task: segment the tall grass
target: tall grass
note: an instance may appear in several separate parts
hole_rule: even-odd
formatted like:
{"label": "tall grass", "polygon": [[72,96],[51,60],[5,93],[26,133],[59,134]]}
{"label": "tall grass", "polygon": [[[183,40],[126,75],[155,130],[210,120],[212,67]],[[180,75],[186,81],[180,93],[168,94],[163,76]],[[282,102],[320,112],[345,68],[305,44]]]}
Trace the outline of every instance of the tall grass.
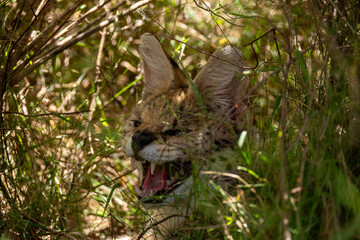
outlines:
{"label": "tall grass", "polygon": [[175,230],[174,239],[360,239],[359,149],[360,107],[359,68],[360,64],[359,32],[360,7],[358,1],[319,0],[294,2],[252,1],[158,1],[154,4],[147,1],[74,1],[5,1],[0,2],[0,93],[1,97],[0,108],[0,239],[41,239],[114,238],[121,235],[136,236],[146,229],[147,216],[138,205],[132,185],[135,180],[131,172],[129,161],[120,150],[121,130],[128,111],[140,97],[142,82],[138,50],[139,36],[145,32],[153,32],[162,40],[166,50],[171,54],[173,49],[183,51],[182,62],[188,74],[195,76],[210,54],[221,45],[233,44],[242,49],[251,83],[246,96],[250,106],[246,113],[248,135],[243,144],[218,154],[236,167],[236,187],[229,190],[224,189],[213,180],[204,189],[199,182],[194,191],[195,199],[199,194],[195,212],[189,216],[186,226]]}

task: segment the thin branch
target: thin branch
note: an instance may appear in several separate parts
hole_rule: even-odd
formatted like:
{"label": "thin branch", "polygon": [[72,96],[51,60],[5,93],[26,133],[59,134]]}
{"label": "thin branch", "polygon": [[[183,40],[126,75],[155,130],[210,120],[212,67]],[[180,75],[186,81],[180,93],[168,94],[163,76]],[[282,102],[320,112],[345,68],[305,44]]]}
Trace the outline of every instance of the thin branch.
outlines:
{"label": "thin branch", "polygon": [[82,110],[84,111],[68,112],[52,112],[40,114],[36,114],[30,115],[19,112],[8,111],[2,112],[2,114],[9,115],[19,115],[30,118],[37,117],[49,116],[66,115],[73,115],[85,113],[90,111],[88,110]]}
{"label": "thin branch", "polygon": [[64,28],[58,33],[54,36],[54,39],[58,39],[60,37],[64,34],[68,32],[80,23],[87,17],[91,14],[92,14],[102,8],[108,3],[112,0],[107,0],[105,1],[99,5],[97,5],[92,8],[80,17],[75,21],[74,21],[70,24]]}
{"label": "thin branch", "polygon": [[83,0],[77,0],[73,5],[69,7],[55,19],[39,34],[39,36],[32,41],[25,50],[26,53],[29,50],[27,49],[31,49],[37,44],[39,44],[40,40],[44,37],[57,26],[60,22],[64,22],[64,19],[67,20],[69,16],[70,15],[79,7]]}
{"label": "thin branch", "polygon": [[[232,240],[234,239],[232,235],[230,233],[228,226],[225,221],[220,209],[217,210],[218,218],[219,219],[220,219],[224,233],[224,234],[226,237],[226,239]],[[243,229],[239,229],[242,231],[243,231]],[[243,232],[246,233],[246,231]],[[247,238],[246,236],[245,238]]]}
{"label": "thin branch", "polygon": [[[107,13],[108,12],[104,12],[101,14],[93,20],[91,21],[87,24],[81,29],[80,28],[79,33],[82,33],[86,31],[103,19]],[[126,1],[121,1],[111,8],[110,11],[111,12],[117,11],[119,7],[126,3]]]}
{"label": "thin branch", "polygon": [[253,40],[251,42],[244,45],[245,46],[251,45],[251,47],[256,59],[256,63],[255,67],[252,68],[255,69],[258,67],[259,61],[258,63],[258,58],[255,50],[253,46],[253,43],[257,41],[265,36],[271,32],[273,32],[274,35],[273,36],[274,40],[276,44],[276,47],[280,58],[281,60],[281,55],[279,50],[278,48],[278,44],[276,38],[276,30],[277,29],[273,28],[269,30],[265,33]]}
{"label": "thin branch", "polygon": [[[100,88],[101,78],[101,65],[103,52],[106,36],[107,27],[103,28],[103,29],[101,33],[101,37],[99,45],[98,53],[96,63],[96,73],[94,82],[95,86],[95,92],[92,94],[90,103],[89,122],[90,124],[93,118],[93,114],[96,109],[96,100],[98,96]],[[92,146],[92,138],[91,131],[87,131],[91,154],[95,154]]]}
{"label": "thin branch", "polygon": [[276,29],[273,28],[269,30],[260,36],[256,38],[249,43],[248,43],[243,46],[247,46],[252,44],[265,36]]}
{"label": "thin branch", "polygon": [[273,32],[273,38],[276,45],[277,52],[279,57],[281,63],[281,54],[279,49],[278,44],[276,37],[276,30],[274,27]]}
{"label": "thin branch", "polygon": [[287,177],[287,155],[285,150],[286,144],[286,118],[288,113],[287,110],[288,109],[287,102],[287,98],[286,98],[288,91],[288,76],[290,65],[286,65],[282,72],[284,76],[283,87],[282,91],[281,106],[281,115],[280,128],[281,132],[280,147],[280,155],[281,159],[280,174],[280,184],[279,182],[281,203],[283,211],[283,218],[282,222],[283,228],[283,240],[291,240],[291,234],[289,228],[289,214],[287,206],[289,198],[288,184]]}
{"label": "thin branch", "polygon": [[37,18],[37,15],[34,10],[31,4],[31,3],[27,0],[26,1],[30,7],[31,10],[34,16],[34,18]]}
{"label": "thin branch", "polygon": [[255,50],[253,44],[251,44],[251,48],[254,54],[256,60],[256,64],[253,68],[252,66],[252,69],[256,69],[258,67],[259,63],[257,55]]}
{"label": "thin branch", "polygon": [[[223,36],[227,41],[230,46],[234,49],[235,49],[235,48],[228,38],[227,37],[223,30],[217,22],[216,19],[215,19],[213,14],[211,14],[211,16],[213,20],[216,25],[220,30]],[[237,55],[238,55],[241,60],[242,56],[237,52],[239,51],[235,51]],[[203,2],[205,6],[206,5],[209,8],[206,4],[207,3]]]}

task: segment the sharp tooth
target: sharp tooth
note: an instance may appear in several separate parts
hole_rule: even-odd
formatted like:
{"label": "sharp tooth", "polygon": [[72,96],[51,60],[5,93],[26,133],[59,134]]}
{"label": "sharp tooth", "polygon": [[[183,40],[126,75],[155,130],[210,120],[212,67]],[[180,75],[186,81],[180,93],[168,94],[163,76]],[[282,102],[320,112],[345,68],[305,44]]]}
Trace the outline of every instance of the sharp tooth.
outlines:
{"label": "sharp tooth", "polygon": [[176,180],[179,179],[179,173],[177,172],[176,171],[174,179]]}
{"label": "sharp tooth", "polygon": [[151,175],[155,174],[154,173],[155,167],[156,167],[156,163],[153,163],[152,161],[151,166]]}
{"label": "sharp tooth", "polygon": [[153,196],[154,194],[154,189],[151,189],[149,196]]}

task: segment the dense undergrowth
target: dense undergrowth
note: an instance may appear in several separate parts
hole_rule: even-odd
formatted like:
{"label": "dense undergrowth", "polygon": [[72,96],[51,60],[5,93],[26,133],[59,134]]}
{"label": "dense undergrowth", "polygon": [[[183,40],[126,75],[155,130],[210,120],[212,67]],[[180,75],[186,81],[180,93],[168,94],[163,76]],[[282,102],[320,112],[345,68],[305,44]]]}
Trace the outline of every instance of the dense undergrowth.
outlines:
{"label": "dense undergrowth", "polygon": [[212,189],[197,187],[194,195],[211,195],[211,201],[198,200],[196,212],[189,216],[187,225],[176,230],[174,238],[197,239],[360,239],[360,94],[359,77],[360,55],[360,3],[354,0],[268,1],[97,1],[4,0],[0,4],[0,140],[0,239],[114,239],[120,236],[136,236],[144,230],[148,216],[139,208],[132,185],[135,179],[131,172],[129,161],[121,151],[121,130],[126,116],[132,105],[140,99],[142,84],[141,64],[138,50],[140,34],[150,31],[159,37],[171,57],[181,56],[182,65],[191,76],[195,76],[210,54],[219,47],[231,44],[241,48],[251,82],[246,96],[250,106],[247,112],[246,139],[222,157],[237,162],[237,184],[233,191],[226,192],[215,184]]}

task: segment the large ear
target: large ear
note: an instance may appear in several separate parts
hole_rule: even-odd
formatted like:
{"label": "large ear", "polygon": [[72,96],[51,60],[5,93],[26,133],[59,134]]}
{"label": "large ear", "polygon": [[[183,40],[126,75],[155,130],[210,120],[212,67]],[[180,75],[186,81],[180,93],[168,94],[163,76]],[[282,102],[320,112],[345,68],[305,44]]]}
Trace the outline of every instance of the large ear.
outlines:
{"label": "large ear", "polygon": [[242,74],[243,68],[242,54],[240,50],[230,46],[226,46],[225,48],[217,50],[209,59],[207,63],[194,79],[195,85],[209,111],[228,110],[236,104],[241,105],[237,101],[245,94],[248,83],[248,78]]}
{"label": "large ear", "polygon": [[177,65],[173,60],[168,58],[163,48],[160,43],[155,36],[149,33],[146,33],[141,36],[140,54],[143,62],[144,76],[144,82],[143,99],[144,99],[150,96],[154,96],[167,91],[171,88],[182,87],[187,84],[185,77],[182,72],[178,69]]}

